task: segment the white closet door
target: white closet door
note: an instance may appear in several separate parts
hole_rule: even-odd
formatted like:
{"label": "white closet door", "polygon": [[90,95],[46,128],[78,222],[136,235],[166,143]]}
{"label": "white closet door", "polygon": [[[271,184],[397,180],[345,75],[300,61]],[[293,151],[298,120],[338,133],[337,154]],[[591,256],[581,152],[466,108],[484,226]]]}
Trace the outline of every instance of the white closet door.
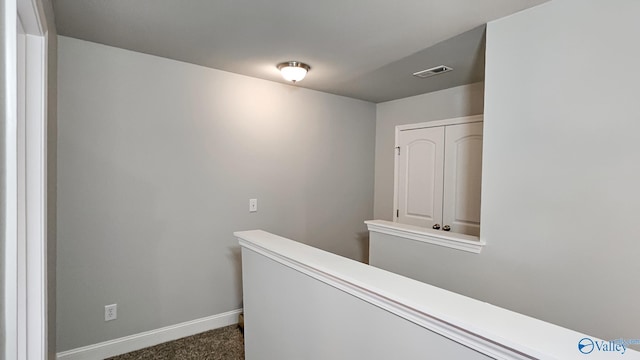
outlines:
{"label": "white closet door", "polygon": [[398,204],[397,222],[431,228],[435,224],[441,224],[442,220],[443,178],[444,146],[444,127],[438,127],[412,130],[400,131],[398,135],[398,145],[400,149],[400,154],[398,160]]}
{"label": "white closet door", "polygon": [[480,231],[480,220],[482,157],[482,136],[483,122],[448,126],[445,130],[445,141],[446,145],[445,152],[443,219],[443,225],[449,225],[452,232],[478,236]]}

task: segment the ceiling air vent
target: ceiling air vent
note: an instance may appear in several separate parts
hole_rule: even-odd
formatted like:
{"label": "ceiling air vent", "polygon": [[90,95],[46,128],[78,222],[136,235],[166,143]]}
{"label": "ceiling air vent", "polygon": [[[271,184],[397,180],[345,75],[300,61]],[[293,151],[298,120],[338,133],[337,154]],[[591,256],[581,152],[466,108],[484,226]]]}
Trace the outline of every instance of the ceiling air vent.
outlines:
{"label": "ceiling air vent", "polygon": [[413,77],[414,76],[421,78],[427,78],[436,75],[448,72],[453,70],[453,68],[444,65],[440,65],[432,68],[420,71],[413,73]]}

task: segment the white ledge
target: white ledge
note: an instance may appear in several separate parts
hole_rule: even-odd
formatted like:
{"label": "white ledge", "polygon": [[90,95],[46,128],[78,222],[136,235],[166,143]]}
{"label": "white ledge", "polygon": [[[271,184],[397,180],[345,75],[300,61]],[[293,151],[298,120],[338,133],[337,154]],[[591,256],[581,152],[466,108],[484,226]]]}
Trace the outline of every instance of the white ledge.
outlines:
{"label": "white ledge", "polygon": [[[581,358],[582,354],[578,352],[577,343],[586,335],[433,286],[327,252],[260,230],[234,232],[243,248],[257,253],[301,273],[345,292],[362,300],[495,359],[562,359]],[[639,354],[627,348],[626,357],[637,359]],[[589,358],[604,358],[599,356],[605,354],[592,354]]]}
{"label": "white ledge", "polygon": [[445,232],[416,226],[381,220],[370,220],[365,222],[369,231],[380,233],[446,247],[474,253],[480,253],[483,247],[486,243],[477,237],[463,234]]}

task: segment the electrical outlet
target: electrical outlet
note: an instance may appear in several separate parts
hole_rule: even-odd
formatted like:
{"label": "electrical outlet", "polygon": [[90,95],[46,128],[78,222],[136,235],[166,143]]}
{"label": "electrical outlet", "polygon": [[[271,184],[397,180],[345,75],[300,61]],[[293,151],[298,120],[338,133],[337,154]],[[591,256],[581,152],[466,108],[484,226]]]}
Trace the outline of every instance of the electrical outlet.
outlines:
{"label": "electrical outlet", "polygon": [[257,199],[250,199],[249,202],[249,211],[252,212],[257,212]]}
{"label": "electrical outlet", "polygon": [[104,318],[105,316],[105,321],[109,321],[117,319],[117,304],[113,304],[105,306],[105,311]]}

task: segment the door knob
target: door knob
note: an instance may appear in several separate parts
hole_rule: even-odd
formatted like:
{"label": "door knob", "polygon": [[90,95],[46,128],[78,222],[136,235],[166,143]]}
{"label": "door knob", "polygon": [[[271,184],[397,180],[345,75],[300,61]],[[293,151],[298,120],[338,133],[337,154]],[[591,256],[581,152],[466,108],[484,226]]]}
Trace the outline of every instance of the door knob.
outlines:
{"label": "door knob", "polygon": [[444,231],[450,231],[451,229],[449,225],[444,225],[442,229]]}
{"label": "door knob", "polygon": [[434,224],[432,228],[436,230],[440,229],[440,225],[438,224]]}

